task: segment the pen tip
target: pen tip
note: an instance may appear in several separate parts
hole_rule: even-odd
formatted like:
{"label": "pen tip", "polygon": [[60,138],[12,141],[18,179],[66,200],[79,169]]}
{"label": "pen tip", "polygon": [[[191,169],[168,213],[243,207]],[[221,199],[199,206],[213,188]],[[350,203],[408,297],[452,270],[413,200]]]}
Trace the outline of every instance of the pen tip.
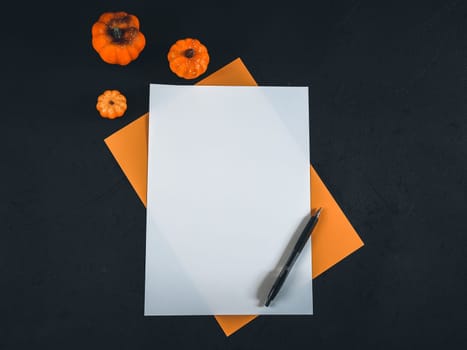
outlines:
{"label": "pen tip", "polygon": [[322,208],[319,208],[316,213],[315,215],[317,219],[318,218],[319,218]]}

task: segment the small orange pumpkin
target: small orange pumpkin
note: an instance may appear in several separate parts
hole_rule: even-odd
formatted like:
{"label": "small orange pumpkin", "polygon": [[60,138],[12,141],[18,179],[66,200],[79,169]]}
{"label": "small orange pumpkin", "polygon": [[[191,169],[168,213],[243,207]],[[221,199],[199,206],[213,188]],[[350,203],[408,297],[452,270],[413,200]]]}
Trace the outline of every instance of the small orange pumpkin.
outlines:
{"label": "small orange pumpkin", "polygon": [[101,117],[110,119],[114,119],[123,116],[127,108],[126,97],[117,90],[106,90],[99,96],[97,101],[96,108],[100,112]]}
{"label": "small orange pumpkin", "polygon": [[132,61],[136,59],[144,48],[146,43],[145,37],[140,31],[140,25],[139,20],[136,16],[122,12],[108,12],[101,15],[97,22],[92,26],[92,46],[104,61],[110,64],[128,65]]}
{"label": "small orange pumpkin", "polygon": [[205,72],[207,69],[210,59],[207,48],[197,39],[187,38],[179,40],[172,45],[167,56],[170,68],[178,77],[186,79],[192,79],[196,78]]}

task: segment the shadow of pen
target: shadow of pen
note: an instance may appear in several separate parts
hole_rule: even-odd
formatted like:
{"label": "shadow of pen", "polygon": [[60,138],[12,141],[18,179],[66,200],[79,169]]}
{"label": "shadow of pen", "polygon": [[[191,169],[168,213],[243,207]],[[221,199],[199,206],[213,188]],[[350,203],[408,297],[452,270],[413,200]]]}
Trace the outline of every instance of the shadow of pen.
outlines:
{"label": "shadow of pen", "polygon": [[296,229],[293,234],[274,269],[267,274],[262,281],[257,291],[258,306],[264,306],[271,288],[286,262],[292,251],[301,233],[310,219],[311,213],[304,217]]}

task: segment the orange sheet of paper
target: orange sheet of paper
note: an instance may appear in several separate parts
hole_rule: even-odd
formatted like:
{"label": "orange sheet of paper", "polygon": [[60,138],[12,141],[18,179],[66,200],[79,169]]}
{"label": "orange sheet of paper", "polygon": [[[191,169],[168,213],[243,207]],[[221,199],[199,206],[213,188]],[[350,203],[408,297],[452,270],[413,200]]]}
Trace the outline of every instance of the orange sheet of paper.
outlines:
{"label": "orange sheet of paper", "polygon": [[[316,277],[364,245],[362,241],[312,166],[310,166],[311,184],[311,200],[312,208],[323,207],[319,223],[312,236],[312,279]],[[148,115],[147,113],[105,139],[105,142],[142,202],[146,206],[148,143]],[[196,84],[203,85],[224,85],[253,86],[258,85],[241,60],[239,57],[232,62]],[[258,315],[216,315],[215,318],[226,335],[230,335],[254,319]]]}

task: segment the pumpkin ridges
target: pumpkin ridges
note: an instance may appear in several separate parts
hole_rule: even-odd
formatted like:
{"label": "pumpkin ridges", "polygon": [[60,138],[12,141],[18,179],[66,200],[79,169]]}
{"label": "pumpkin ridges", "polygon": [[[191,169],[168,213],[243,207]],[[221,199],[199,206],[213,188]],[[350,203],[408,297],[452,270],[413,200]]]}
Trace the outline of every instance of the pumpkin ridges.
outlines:
{"label": "pumpkin ridges", "polygon": [[129,53],[127,48],[115,48],[116,57],[116,61],[115,62],[120,65],[125,65],[129,64],[132,60],[132,58]]}
{"label": "pumpkin ridges", "polygon": [[127,15],[129,16],[133,27],[134,27],[139,30],[140,28],[140,23],[139,19],[135,16],[130,14]]}
{"label": "pumpkin ridges", "polygon": [[103,118],[114,119],[123,116],[127,108],[126,97],[117,90],[107,90],[99,96],[97,100],[96,107],[100,114]]}
{"label": "pumpkin ridges", "polygon": [[195,52],[196,54],[200,54],[207,53],[207,51],[206,47],[197,47],[196,49],[195,47]]}
{"label": "pumpkin ridges", "polygon": [[123,11],[119,11],[117,12],[108,12],[104,13],[99,17],[98,22],[102,22],[102,23],[106,24],[112,20],[116,18],[122,18],[126,16],[132,16],[127,13]]}
{"label": "pumpkin ridges", "polygon": [[[122,11],[113,13],[110,12],[102,14],[99,19],[93,26],[91,31],[92,35],[92,46],[106,63],[115,64],[126,65],[137,58],[144,48],[146,44],[146,40],[144,36],[139,30],[140,24],[139,19],[135,16]],[[115,48],[110,50],[109,46]]]}
{"label": "pumpkin ridges", "polygon": [[114,45],[109,44],[107,45],[102,47],[99,52],[100,57],[107,63],[117,63],[118,58],[117,51]]}
{"label": "pumpkin ridges", "polygon": [[[185,59],[181,56],[180,56],[173,58],[170,63],[170,66],[171,70],[175,70],[186,69],[187,63]],[[183,68],[184,67],[186,68]]]}
{"label": "pumpkin ridges", "polygon": [[209,63],[209,58],[202,58],[197,62],[199,63],[201,67],[206,67],[206,69]]}
{"label": "pumpkin ridges", "polygon": [[200,75],[199,71],[205,71],[207,67],[207,63],[188,63],[182,59],[175,59],[170,63],[170,67],[173,72],[178,76],[182,78],[186,77],[190,78],[194,78]]}
{"label": "pumpkin ridges", "polygon": [[133,43],[133,47],[137,48],[139,52],[138,51],[138,55],[139,55],[146,44],[146,40],[144,35],[140,32],[139,32],[137,36],[134,38]]}
{"label": "pumpkin ridges", "polygon": [[177,58],[173,61],[172,62],[170,66],[173,72],[174,70],[178,77],[185,78],[193,78],[198,76],[200,75],[196,72],[201,68],[202,69],[199,65],[200,64],[186,62],[188,61],[182,58],[184,57],[181,57]]}
{"label": "pumpkin ridges", "polygon": [[127,51],[132,60],[136,59],[138,57],[139,53],[139,51],[134,47],[129,47],[128,46]]}
{"label": "pumpkin ridges", "polygon": [[181,54],[183,54],[188,47],[193,48],[194,48],[193,42],[192,40],[188,42],[185,40],[178,40],[176,43],[176,50]]}
{"label": "pumpkin ridges", "polygon": [[140,23],[138,18],[134,15],[128,14],[125,12],[117,12],[119,13],[114,13],[113,16],[109,16],[106,21],[99,21],[102,22],[108,28],[110,27],[114,27],[123,29],[134,28],[139,31],[140,27]]}
{"label": "pumpkin ridges", "polygon": [[107,28],[107,27],[104,23],[100,22],[97,22],[93,24],[92,29],[92,34],[93,38],[95,36],[102,35],[106,34]]}
{"label": "pumpkin ridges", "polygon": [[167,57],[170,68],[177,76],[187,79],[193,79],[199,76],[205,72],[209,63],[209,54],[207,49],[199,40],[191,38],[184,39],[181,39],[176,41],[169,50]]}
{"label": "pumpkin ridges", "polygon": [[101,36],[97,37],[94,37],[92,40],[92,45],[95,50],[100,54],[99,51],[101,50],[106,46],[111,44],[105,37]]}
{"label": "pumpkin ridges", "polygon": [[107,12],[102,14],[101,15],[98,20],[98,22],[107,23],[115,14],[116,13]]}

